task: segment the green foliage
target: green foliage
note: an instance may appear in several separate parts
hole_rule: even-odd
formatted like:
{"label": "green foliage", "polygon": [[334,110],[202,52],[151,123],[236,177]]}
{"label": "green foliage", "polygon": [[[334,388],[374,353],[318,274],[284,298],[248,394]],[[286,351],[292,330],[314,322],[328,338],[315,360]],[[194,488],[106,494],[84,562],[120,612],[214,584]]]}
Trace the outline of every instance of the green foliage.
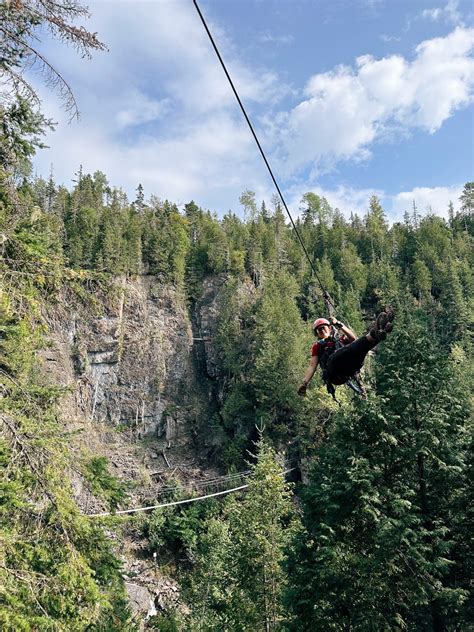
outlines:
{"label": "green foliage", "polygon": [[465,541],[466,532],[457,519],[457,507],[465,506],[469,496],[466,463],[468,410],[464,390],[467,385],[460,366],[455,366],[447,353],[435,344],[423,320],[400,316],[397,333],[382,352],[378,381],[379,395],[359,404],[355,410],[341,411],[335,418],[326,442],[322,445],[305,498],[305,531],[297,538],[289,571],[293,581],[287,600],[294,614],[293,629],[303,630],[352,628],[357,629],[462,629],[468,622],[466,569],[457,549],[457,542]]}
{"label": "green foliage", "polygon": [[[60,280],[58,262],[43,261],[36,253],[44,254],[50,248],[49,233],[41,230],[30,240],[24,229],[24,223],[19,222],[19,232],[8,241],[9,253],[23,256],[23,270],[28,270],[28,259],[34,260],[35,266],[30,273],[17,275],[4,270],[5,278],[9,279],[8,290],[1,297],[0,328],[2,335],[0,350],[0,370],[2,397],[0,406],[2,479],[0,504],[2,553],[0,627],[5,631],[29,630],[74,630],[98,629],[131,630],[130,616],[125,601],[119,562],[113,554],[110,541],[100,528],[81,515],[74,501],[68,474],[72,464],[67,435],[57,416],[56,405],[64,391],[44,380],[37,359],[38,352],[44,344],[45,324],[42,318],[45,292],[51,297],[51,278]],[[107,483],[109,494],[111,483],[101,471],[101,484]]]}
{"label": "green foliage", "polygon": [[267,426],[271,436],[276,439],[287,439],[294,434],[301,400],[296,394],[296,387],[302,373],[306,342],[304,327],[294,301],[297,290],[296,284],[286,272],[275,273],[275,277],[263,287],[262,295],[256,307],[255,317],[254,368],[249,377],[254,387],[257,405],[255,417]]}
{"label": "green foliage", "polygon": [[73,221],[67,223],[66,227],[68,231],[68,246],[67,250],[71,267],[83,267],[88,268],[92,267],[96,252],[96,244],[99,233],[99,216],[95,208],[89,207],[81,207],[75,214]]}
{"label": "green foliage", "polygon": [[340,249],[340,255],[335,268],[338,272],[338,279],[344,291],[355,291],[360,296],[365,292],[368,272],[357,253],[357,248],[350,242]]}
{"label": "green foliage", "polygon": [[474,182],[467,182],[464,186],[463,191],[460,197],[461,205],[461,212],[467,214],[472,214],[474,210]]}
{"label": "green foliage", "polygon": [[157,275],[166,282],[173,282],[179,285],[183,282],[184,277],[186,256],[189,245],[186,220],[179,213],[177,207],[166,201],[162,204],[159,200],[155,199],[152,203],[151,208],[145,212],[143,234],[144,238],[143,245],[143,255],[145,264],[149,267],[150,273]]}
{"label": "green foliage", "polygon": [[[225,466],[235,465],[240,467],[245,447],[249,448],[252,439],[255,435],[255,422],[265,425],[269,436],[277,445],[294,434],[297,426],[302,403],[296,392],[297,383],[304,371],[305,347],[310,345],[295,302],[297,285],[286,271],[277,272],[256,291],[247,283],[243,284],[235,280],[229,282],[221,307],[217,343],[221,351],[225,368],[228,372],[229,379],[221,412],[223,425],[232,446],[225,446],[220,456]],[[238,461],[231,460],[239,454]]]}
{"label": "green foliage", "polygon": [[372,196],[369,205],[369,210],[366,217],[366,227],[367,231],[364,240],[363,250],[366,261],[370,263],[375,261],[384,259],[386,257],[388,248],[388,225],[386,221],[385,214],[380,202],[376,196]]}
{"label": "green foliage", "polygon": [[92,492],[96,495],[104,498],[108,503],[110,510],[116,509],[123,501],[126,497],[126,484],[122,481],[108,472],[108,463],[106,458],[101,456],[96,456],[87,461],[84,465],[84,477],[90,483]]}
{"label": "green foliage", "polygon": [[256,219],[257,211],[257,207],[255,199],[255,192],[249,190],[245,190],[239,198],[239,203],[242,205],[244,213],[244,217],[248,217],[252,220]]}
{"label": "green foliage", "polygon": [[217,513],[218,507],[214,500],[196,503],[154,510],[146,519],[143,525],[143,530],[149,542],[150,550],[155,551],[171,550],[175,552],[190,555],[196,544],[200,532],[203,528],[203,523]]}
{"label": "green foliage", "polygon": [[187,252],[186,263],[187,273],[186,283],[189,297],[194,298],[199,294],[200,282],[204,276],[210,274],[221,273],[230,269],[235,270],[238,274],[242,274],[245,253],[230,249],[225,231],[217,219],[206,213],[192,202],[185,206],[186,218],[188,223],[189,237],[189,248]]}
{"label": "green foliage", "polygon": [[155,616],[150,619],[147,623],[147,628],[153,630],[158,630],[161,632],[180,632],[184,629],[183,626],[183,618],[179,612],[170,612],[172,613],[160,614]]}
{"label": "green foliage", "polygon": [[240,501],[230,500],[224,505],[221,515],[213,515],[205,522],[193,551],[194,567],[187,575],[187,596],[193,607],[187,621],[188,629],[202,630],[221,629],[244,630],[275,630],[282,629],[285,613],[282,603],[282,594],[286,580],[282,565],[285,558],[285,549],[295,528],[295,519],[290,492],[272,450],[260,440],[257,464],[253,466],[248,491]]}
{"label": "green foliage", "polygon": [[29,169],[29,159],[35,154],[37,149],[45,146],[41,139],[47,129],[53,129],[52,121],[47,119],[39,112],[35,110],[26,98],[18,96],[16,100],[7,107],[0,106],[1,131],[0,138],[0,166],[8,170],[14,169],[28,173]]}

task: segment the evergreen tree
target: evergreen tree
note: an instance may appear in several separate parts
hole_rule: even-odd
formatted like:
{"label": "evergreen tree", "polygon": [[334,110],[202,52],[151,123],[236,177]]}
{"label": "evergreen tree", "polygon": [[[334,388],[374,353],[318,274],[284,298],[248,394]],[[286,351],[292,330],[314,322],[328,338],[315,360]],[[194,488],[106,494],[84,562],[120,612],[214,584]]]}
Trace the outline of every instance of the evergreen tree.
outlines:
{"label": "evergreen tree", "polygon": [[431,295],[431,291],[432,281],[430,271],[424,262],[419,259],[416,259],[413,264],[413,288],[420,301],[429,298]]}
{"label": "evergreen tree", "polygon": [[374,261],[377,259],[382,259],[386,256],[387,236],[388,227],[384,211],[377,196],[370,197],[369,210],[366,216],[365,221],[366,231],[364,248],[366,261]]}
{"label": "evergreen tree", "polygon": [[265,237],[267,233],[267,227],[261,218],[259,220],[251,222],[249,228],[249,236],[247,246],[247,267],[252,279],[256,285],[260,285],[264,279],[265,271]]}
{"label": "evergreen tree", "polygon": [[474,211],[474,182],[467,182],[464,186],[463,191],[460,197],[461,207],[461,212],[468,214],[472,214]]}
{"label": "evergreen tree", "polygon": [[335,257],[336,261],[337,278],[344,291],[352,289],[356,291],[359,295],[363,295],[365,291],[367,283],[367,270],[360,258],[354,245],[349,242],[337,252],[339,256]]}
{"label": "evergreen tree", "polygon": [[118,192],[114,190],[111,205],[106,207],[102,213],[95,256],[95,261],[99,270],[115,274],[120,274],[126,271],[127,267],[125,241],[124,242],[125,221],[121,209],[119,199]]}
{"label": "evergreen tree", "polygon": [[7,174],[28,175],[30,171],[30,158],[35,154],[37,149],[45,146],[40,137],[49,129],[53,129],[53,123],[34,109],[27,99],[19,95],[15,101],[9,105],[0,106],[1,129],[0,140],[0,166]]}
{"label": "evergreen tree", "polygon": [[289,570],[292,584],[287,601],[293,613],[292,629],[299,630],[377,630],[410,629],[433,631],[463,628],[467,622],[466,568],[457,556],[457,542],[466,537],[465,524],[460,525],[454,510],[459,503],[467,503],[466,436],[468,412],[463,390],[467,385],[447,352],[440,349],[422,323],[409,320],[399,324],[398,333],[390,346],[385,344],[379,370],[379,396],[360,403],[354,413],[341,411],[336,417],[327,442],[323,445],[305,496],[304,519],[306,530],[298,539]]}
{"label": "evergreen tree", "polygon": [[100,171],[95,171],[92,177],[92,188],[94,199],[94,204],[97,208],[101,208],[104,206],[105,202],[106,191],[109,190],[109,184],[106,175]]}
{"label": "evergreen tree", "polygon": [[143,187],[141,183],[140,182],[136,190],[136,198],[132,205],[135,209],[138,214],[143,214],[145,207],[145,199]]}
{"label": "evergreen tree", "polygon": [[132,274],[140,274],[142,267],[142,232],[143,228],[142,223],[142,219],[138,212],[132,208],[128,214],[128,219],[124,236],[125,240],[126,258],[126,270]]}
{"label": "evergreen tree", "polygon": [[286,582],[285,574],[282,567],[285,557],[285,550],[289,542],[294,526],[290,493],[282,472],[282,468],[277,463],[273,450],[260,441],[257,465],[253,468],[253,475],[249,482],[249,489],[241,505],[234,504],[229,513],[234,545],[233,557],[237,578],[237,599],[234,606],[240,625],[232,629],[261,630],[267,632],[281,629],[285,616],[282,597]]}
{"label": "evergreen tree", "polygon": [[260,212],[260,216],[266,224],[267,223],[268,223],[270,219],[270,215],[265,203],[265,202],[263,199],[261,206]]}
{"label": "evergreen tree", "polygon": [[229,500],[221,518],[212,517],[208,522],[193,554],[195,565],[191,580],[190,601],[193,605],[193,611],[188,622],[189,629],[198,630],[218,629],[267,631],[282,630],[285,614],[282,598],[286,580],[282,565],[295,522],[290,493],[273,450],[260,441],[258,447],[258,458],[249,481],[248,492],[241,500]]}
{"label": "evergreen tree", "polygon": [[255,414],[257,419],[267,425],[270,436],[277,440],[288,439],[294,436],[302,399],[296,395],[296,386],[304,370],[303,366],[306,361],[306,348],[307,341],[303,324],[295,302],[297,288],[289,274],[283,271],[278,273],[266,283],[259,301],[256,306],[254,343],[255,347],[254,368],[250,374],[255,391],[256,407]]}
{"label": "evergreen tree", "polygon": [[104,224],[100,225],[99,215],[94,207],[84,206],[79,209],[76,213],[74,225],[68,225],[68,240],[67,253],[71,267],[80,267],[91,268],[93,264],[96,254],[96,244],[99,237],[99,230],[104,227]]}

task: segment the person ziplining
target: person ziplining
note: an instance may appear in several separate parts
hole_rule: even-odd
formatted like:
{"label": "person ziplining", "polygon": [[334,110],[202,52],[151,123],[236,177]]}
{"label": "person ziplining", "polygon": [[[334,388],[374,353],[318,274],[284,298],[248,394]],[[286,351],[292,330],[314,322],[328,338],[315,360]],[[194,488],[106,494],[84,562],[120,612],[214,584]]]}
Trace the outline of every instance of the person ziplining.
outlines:
{"label": "person ziplining", "polygon": [[[313,325],[313,331],[318,340],[312,346],[310,363],[298,391],[301,396],[306,395],[307,386],[313,377],[318,367],[321,366],[323,379],[329,392],[334,396],[335,386],[348,383],[362,368],[367,354],[393,330],[394,311],[387,307],[377,317],[367,334],[357,339],[356,335],[352,329],[331,316],[331,322],[324,318],[317,318]],[[333,332],[333,328],[339,331],[338,336]]]}
{"label": "person ziplining", "polygon": [[357,339],[355,333],[348,327],[334,319],[332,315],[335,310],[334,304],[316,271],[315,262],[311,260],[308,251],[295,223],[255,131],[201,11],[196,0],[192,0],[230,85],[263,159],[306,258],[309,262],[310,268],[322,291],[322,296],[334,326],[342,331],[342,336],[335,336],[331,330],[331,323],[325,319],[317,319],[313,325],[318,341],[312,348],[311,362],[305,375],[304,380],[298,390],[300,395],[304,395],[308,384],[320,364],[323,371],[323,378],[331,395],[335,398],[335,385],[346,384],[359,394],[365,397],[365,391],[357,374],[362,367],[367,354],[392,330],[394,315],[391,310],[381,312],[378,316],[368,334]]}

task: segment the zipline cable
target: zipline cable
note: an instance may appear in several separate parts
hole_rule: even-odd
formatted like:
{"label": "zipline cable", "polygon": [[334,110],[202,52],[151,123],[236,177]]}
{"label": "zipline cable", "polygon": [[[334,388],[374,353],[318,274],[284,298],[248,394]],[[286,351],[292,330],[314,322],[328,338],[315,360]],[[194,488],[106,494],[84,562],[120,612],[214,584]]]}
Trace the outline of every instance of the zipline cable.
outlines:
{"label": "zipline cable", "polygon": [[313,273],[317,280],[323,293],[323,297],[330,314],[335,308],[330,295],[324,287],[317,273],[314,265],[308,253],[305,245],[291,215],[279,186],[274,175],[264,152],[254,129],[228,71],[219,51],[196,0],[192,0],[194,5],[206,31],[231,87],[249,127],[260,152],[278,193],[287,214],[289,218]]}

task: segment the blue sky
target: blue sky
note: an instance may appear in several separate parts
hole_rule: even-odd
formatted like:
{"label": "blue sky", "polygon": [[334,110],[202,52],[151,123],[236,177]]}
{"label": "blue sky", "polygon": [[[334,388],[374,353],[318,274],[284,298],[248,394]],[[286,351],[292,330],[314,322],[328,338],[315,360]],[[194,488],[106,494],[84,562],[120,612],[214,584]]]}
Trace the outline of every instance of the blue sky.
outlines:
{"label": "blue sky", "polygon": [[[202,0],[198,2],[207,20],[291,209],[297,214],[302,195],[309,190],[324,196],[347,215],[352,211],[364,214],[371,193],[379,195],[390,220],[399,219],[414,200],[422,213],[430,209],[444,216],[450,199],[456,206],[464,183],[473,179],[474,28],[472,3],[459,0]],[[110,51],[95,54],[91,60],[83,60],[62,45],[45,39],[41,48],[72,86],[82,116],[69,124],[58,96],[40,87],[44,112],[58,122],[56,131],[47,137],[48,149],[40,151],[34,161],[35,171],[47,178],[52,163],[56,181],[69,185],[81,163],[85,172],[104,171],[112,184],[123,188],[133,200],[137,185],[142,182],[147,196],[153,194],[183,204],[191,200],[221,215],[229,209],[240,212],[238,197],[245,188],[256,191],[257,199],[269,201],[275,191],[191,0],[151,0],[147,2],[90,2],[91,19],[85,25],[97,33]]]}

